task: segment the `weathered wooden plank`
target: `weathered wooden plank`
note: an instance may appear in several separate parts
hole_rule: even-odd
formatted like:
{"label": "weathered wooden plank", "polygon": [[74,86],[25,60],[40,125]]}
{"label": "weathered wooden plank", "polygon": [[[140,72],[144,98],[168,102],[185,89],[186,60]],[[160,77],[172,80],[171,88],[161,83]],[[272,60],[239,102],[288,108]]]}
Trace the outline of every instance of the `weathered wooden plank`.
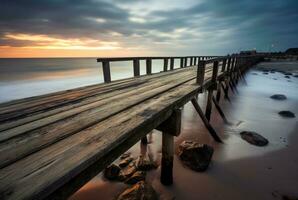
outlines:
{"label": "weathered wooden plank", "polygon": [[[160,85],[159,84],[158,82],[163,83],[172,80],[174,76],[175,77],[180,76],[182,72],[181,71],[174,74],[172,73],[168,74],[167,78],[165,79],[161,77],[162,78],[160,81],[156,81],[156,79],[155,78],[151,79],[147,79],[146,81],[136,80],[127,85],[124,85],[124,87],[115,87],[117,88],[111,87],[111,90],[108,91],[110,92],[104,92],[103,94],[95,95],[77,102],[72,102],[72,103],[62,107],[56,107],[56,109],[48,110],[46,109],[42,111],[44,112],[39,113],[35,113],[35,114],[31,116],[27,113],[25,118],[17,119],[13,119],[8,123],[4,123],[0,124],[0,131],[2,128],[2,131],[12,127],[19,126],[25,123],[39,119],[59,113],[72,109],[73,111],[70,112],[74,113],[73,109],[78,107],[81,106],[81,110],[91,108],[95,106],[99,106],[101,104],[96,104],[96,102],[100,101],[100,100],[109,98],[110,97],[114,97],[120,94],[137,89],[143,87],[151,86],[156,86],[156,84]],[[37,128],[37,125],[40,126],[45,125],[40,122],[36,123],[38,124],[33,125],[27,125],[32,127],[33,128]],[[14,131],[12,131],[16,133],[10,133],[13,135],[18,134]],[[22,128],[25,132],[25,128],[21,126],[21,130]],[[1,136],[4,133],[0,134],[0,142],[1,140]],[[188,73],[186,69],[183,73]],[[50,124],[54,121],[49,121]],[[155,83],[155,85],[150,84]],[[87,104],[91,104],[92,105],[87,105]]]}
{"label": "weathered wooden plank", "polygon": [[[52,101],[45,99],[45,101],[41,100],[40,102],[33,101],[31,106],[29,102],[23,106],[15,105],[12,109],[12,111],[0,114],[0,130],[5,130],[5,122],[14,121],[18,119],[23,117],[27,117],[33,114],[38,114],[38,111],[44,112],[46,110],[48,111],[56,108],[62,106],[72,103],[73,104],[82,101],[87,98],[113,91],[114,90],[118,90],[126,87],[130,87],[136,84],[136,81],[138,81],[140,85],[143,81],[144,83],[148,80],[151,80],[159,77],[163,77],[166,75],[161,73],[153,75],[150,79],[147,75],[134,80],[133,79],[128,82],[126,82],[119,84],[113,84],[109,87],[102,87],[104,88],[99,87],[98,89],[89,91],[82,91],[78,93],[74,94],[73,93],[69,94],[66,91],[64,96],[60,96],[59,98]],[[180,70],[176,70],[172,72],[168,72],[167,76],[168,76],[174,73],[184,73]],[[186,70],[191,70],[190,68]]]}
{"label": "weathered wooden plank", "polygon": [[[30,107],[35,107],[35,106],[43,104],[44,106],[51,102],[55,100],[66,101],[69,96],[79,95],[75,98],[77,98],[80,96],[84,96],[89,93],[93,93],[100,89],[106,89],[111,87],[112,86],[120,85],[124,83],[129,83],[127,82],[135,81],[135,78],[128,78],[122,80],[112,81],[111,83],[107,84],[103,83],[94,85],[81,87],[69,90],[56,92],[54,93],[31,97],[19,100],[14,100],[9,102],[1,103],[0,106],[0,115],[2,115],[8,112],[12,112],[17,110],[24,109]],[[169,74],[160,73],[156,73],[150,77],[143,75],[138,78],[141,79],[148,79],[161,76],[166,76]],[[172,72],[167,72],[170,73],[175,73],[179,71],[181,71],[181,69],[176,69]]]}
{"label": "weathered wooden plank", "polygon": [[[23,127],[18,127],[1,133],[1,139],[12,138],[4,143],[0,143],[0,168],[44,147],[71,135],[85,128],[125,109],[139,103],[160,93],[162,93],[168,90],[195,78],[190,72],[187,76],[178,78],[172,84],[156,83],[161,85],[161,87],[153,88],[150,89],[142,87],[140,89],[125,93],[121,97],[122,101],[117,101],[113,103],[113,99],[108,99],[101,105],[89,110],[84,111],[80,113],[55,122],[37,129],[34,129],[29,132],[25,132]],[[17,133],[21,137],[10,137]],[[22,136],[22,133],[26,133],[25,137]],[[26,126],[31,130],[32,126]],[[119,98],[116,95],[115,100]]]}
{"label": "weathered wooden plank", "polygon": [[173,108],[181,106],[189,100],[197,91],[199,86],[192,84],[182,85],[157,96],[122,112],[98,124],[96,124],[76,134],[39,151],[19,161],[0,170],[0,190],[4,199],[26,199],[31,198],[38,199],[48,195],[66,183],[93,163],[101,158],[119,145],[123,144],[129,138],[138,135],[138,140],[146,134],[144,133],[157,126],[164,120],[169,117]]}

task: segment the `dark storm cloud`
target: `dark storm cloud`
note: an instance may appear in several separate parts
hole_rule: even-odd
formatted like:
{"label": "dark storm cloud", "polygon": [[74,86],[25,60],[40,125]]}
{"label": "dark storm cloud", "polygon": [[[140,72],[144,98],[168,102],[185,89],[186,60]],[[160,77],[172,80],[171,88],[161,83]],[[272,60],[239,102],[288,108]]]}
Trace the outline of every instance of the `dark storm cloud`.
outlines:
{"label": "dark storm cloud", "polygon": [[[128,13],[124,10],[110,3],[105,2],[88,0],[89,1],[69,0],[28,0],[24,1],[2,0],[0,8],[0,25],[2,33],[6,32],[17,33],[21,32],[26,33],[51,34],[70,36],[78,36],[86,34],[86,37],[95,33],[98,31],[103,32],[114,29],[123,33],[127,32],[121,28],[122,21],[126,21],[128,17]],[[95,20],[98,19],[104,20],[105,23],[99,23]]]}
{"label": "dark storm cloud", "polygon": [[[126,0],[122,1],[118,0],[110,1],[88,0],[84,1],[74,0],[18,0],[1,0],[0,13],[0,45],[20,46],[25,45],[24,41],[14,41],[3,37],[5,33],[45,34],[63,38],[74,37],[83,37],[98,38],[109,41],[115,41],[115,37],[110,33],[115,32],[121,34],[122,40],[117,38],[129,46],[140,45],[147,46],[151,42],[166,42],[173,45],[182,44],[188,47],[190,52],[199,48],[214,48],[218,51],[225,52],[231,50],[238,50],[242,48],[251,48],[256,47],[263,50],[273,43],[278,44],[278,48],[283,49],[289,46],[298,46],[297,32],[298,28],[298,0],[292,0],[204,0],[188,8],[158,8],[145,14],[141,13],[139,15],[131,11],[134,6],[134,2],[140,3],[141,1]],[[142,18],[143,22],[132,21],[132,17]],[[187,29],[176,34],[176,29]],[[145,0],[146,5],[150,6],[150,0]],[[130,41],[129,37],[139,36]],[[126,6],[131,4],[131,8]]]}

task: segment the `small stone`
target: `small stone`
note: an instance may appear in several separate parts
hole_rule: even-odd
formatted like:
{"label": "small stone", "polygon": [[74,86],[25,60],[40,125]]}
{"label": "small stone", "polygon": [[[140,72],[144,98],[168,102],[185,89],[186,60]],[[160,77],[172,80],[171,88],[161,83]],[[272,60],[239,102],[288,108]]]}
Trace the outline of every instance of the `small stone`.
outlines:
{"label": "small stone", "polygon": [[109,165],[109,166],[105,168],[104,173],[104,177],[110,180],[115,180],[117,179],[121,169],[120,168],[120,167],[115,164],[113,164]]}
{"label": "small stone", "polygon": [[290,79],[290,76],[286,75],[286,76],[283,77]]}
{"label": "small stone", "polygon": [[248,131],[244,131],[240,133],[242,139],[246,140],[248,143],[258,146],[264,146],[268,144],[269,142],[268,140],[259,134],[255,132]]}
{"label": "small stone", "polygon": [[159,199],[157,194],[155,190],[154,190],[152,186],[143,181],[141,181],[133,185],[120,194],[117,198],[117,200],[157,200]]}
{"label": "small stone", "polygon": [[120,167],[122,168],[126,167],[129,163],[133,161],[133,158],[132,157],[128,157],[126,158],[121,160],[121,162],[119,164]]}
{"label": "small stone", "polygon": [[130,177],[126,180],[125,181],[126,184],[135,184],[140,181],[144,181],[146,176],[146,173],[143,171],[138,171],[136,172]]}
{"label": "small stone", "polygon": [[179,157],[183,163],[185,165],[191,169],[197,171],[201,172],[206,170],[208,167],[211,161],[212,156],[214,151],[212,147],[206,144],[200,144],[196,142],[192,141],[183,141],[179,146],[179,151],[178,153]]}
{"label": "small stone", "polygon": [[291,118],[295,118],[295,114],[290,111],[281,111],[277,113],[283,117]]}
{"label": "small stone", "polygon": [[297,74],[295,75],[293,76],[297,78],[298,78],[298,74]]}
{"label": "small stone", "polygon": [[144,171],[148,170],[155,169],[158,167],[156,163],[153,161],[152,161],[144,156],[142,155],[140,155],[137,162],[137,168],[140,170],[146,170]]}
{"label": "small stone", "polygon": [[252,75],[258,75],[258,73],[254,73],[256,72],[252,73]]}
{"label": "small stone", "polygon": [[267,75],[269,73],[267,72],[263,72],[263,74]]}
{"label": "small stone", "polygon": [[269,97],[272,99],[279,100],[286,100],[287,98],[285,95],[281,94],[275,94]]}

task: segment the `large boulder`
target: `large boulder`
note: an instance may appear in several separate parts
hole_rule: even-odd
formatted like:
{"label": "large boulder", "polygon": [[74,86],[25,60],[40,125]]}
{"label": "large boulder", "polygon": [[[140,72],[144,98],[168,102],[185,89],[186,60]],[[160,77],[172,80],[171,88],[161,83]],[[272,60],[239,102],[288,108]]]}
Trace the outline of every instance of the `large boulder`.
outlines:
{"label": "large boulder", "polygon": [[117,200],[157,200],[159,199],[157,194],[156,192],[151,185],[148,184],[143,181],[141,181],[133,185],[127,189],[122,193],[118,196]]}
{"label": "large boulder", "polygon": [[269,142],[268,140],[259,134],[255,132],[248,131],[244,131],[240,133],[242,139],[243,139],[249,143],[257,146],[264,146],[268,144]]}
{"label": "large boulder", "polygon": [[269,97],[272,99],[279,100],[286,100],[287,98],[285,95],[281,94],[275,94]]}
{"label": "large boulder", "polygon": [[283,117],[291,118],[295,118],[295,114],[293,112],[289,111],[279,111],[281,112],[277,113]]}
{"label": "large boulder", "polygon": [[192,141],[184,141],[179,145],[179,149],[178,153],[179,157],[183,163],[185,165],[191,169],[197,171],[201,172],[206,170],[208,167],[211,161],[212,156],[214,151],[212,147],[206,144],[200,144],[196,142]]}

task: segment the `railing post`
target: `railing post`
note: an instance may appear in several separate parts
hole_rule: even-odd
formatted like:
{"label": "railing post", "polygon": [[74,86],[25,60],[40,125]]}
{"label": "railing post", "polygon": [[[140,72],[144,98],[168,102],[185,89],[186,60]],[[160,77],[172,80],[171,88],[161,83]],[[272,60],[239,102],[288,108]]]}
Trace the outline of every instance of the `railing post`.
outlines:
{"label": "railing post", "polygon": [[140,63],[139,59],[133,59],[133,67],[134,75],[135,77],[140,76]]}
{"label": "railing post", "polygon": [[103,62],[102,60],[103,74],[104,78],[104,82],[107,83],[111,82],[110,66],[110,64],[108,60],[104,60]]}
{"label": "railing post", "polygon": [[187,65],[188,61],[188,57],[185,57],[184,63],[184,67],[186,67],[188,64]]}
{"label": "railing post", "polygon": [[212,84],[208,89],[208,96],[206,108],[205,115],[208,121],[210,121],[212,108],[212,104],[213,90],[216,89],[217,80],[218,68],[218,61],[214,61],[213,64],[213,70],[212,74],[211,83]]}
{"label": "railing post", "polygon": [[174,68],[174,58],[171,58],[170,61],[170,70],[173,70]]}
{"label": "railing post", "polygon": [[149,58],[147,58],[146,61],[146,74],[148,75],[152,74],[152,60]]}
{"label": "railing post", "polygon": [[164,72],[167,71],[168,67],[168,58],[164,58],[164,69],[163,70]]}
{"label": "railing post", "polygon": [[184,64],[183,65],[184,60],[185,59],[181,57],[180,60],[180,68],[183,68]]}
{"label": "railing post", "polygon": [[224,58],[226,59],[223,59],[222,65],[221,72],[224,72],[226,67],[226,60],[228,59]]}
{"label": "railing post", "polygon": [[205,73],[205,61],[199,61],[198,63],[197,72],[197,76],[196,83],[202,86],[203,86]]}
{"label": "railing post", "polygon": [[193,64],[193,57],[190,57],[190,66],[194,65]]}

